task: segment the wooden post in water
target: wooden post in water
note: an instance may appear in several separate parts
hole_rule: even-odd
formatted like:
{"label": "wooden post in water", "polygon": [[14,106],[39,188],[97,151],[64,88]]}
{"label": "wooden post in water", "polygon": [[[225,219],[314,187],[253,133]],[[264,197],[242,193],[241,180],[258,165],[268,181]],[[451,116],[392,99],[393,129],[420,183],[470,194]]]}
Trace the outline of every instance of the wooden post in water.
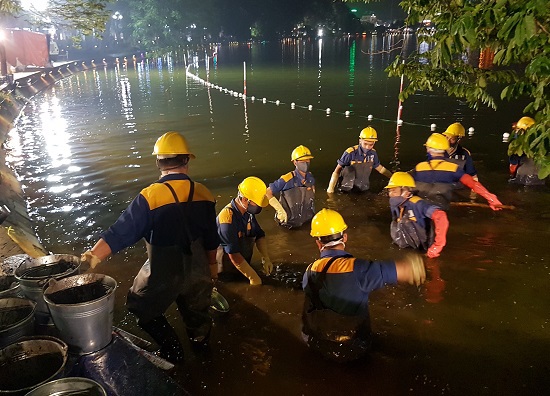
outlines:
{"label": "wooden post in water", "polygon": [[246,79],[246,63],[244,60],[243,65],[244,82],[243,93],[243,95],[245,95],[247,94]]}

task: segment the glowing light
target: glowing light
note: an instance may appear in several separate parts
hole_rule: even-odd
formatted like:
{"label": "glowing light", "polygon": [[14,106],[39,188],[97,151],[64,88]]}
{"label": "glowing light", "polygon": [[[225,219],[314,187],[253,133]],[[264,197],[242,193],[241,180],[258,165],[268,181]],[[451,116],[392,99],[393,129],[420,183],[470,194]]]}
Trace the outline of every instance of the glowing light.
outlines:
{"label": "glowing light", "polygon": [[21,0],[21,7],[26,10],[35,9],[33,10],[40,11],[45,11],[49,5],[49,1],[47,0]]}

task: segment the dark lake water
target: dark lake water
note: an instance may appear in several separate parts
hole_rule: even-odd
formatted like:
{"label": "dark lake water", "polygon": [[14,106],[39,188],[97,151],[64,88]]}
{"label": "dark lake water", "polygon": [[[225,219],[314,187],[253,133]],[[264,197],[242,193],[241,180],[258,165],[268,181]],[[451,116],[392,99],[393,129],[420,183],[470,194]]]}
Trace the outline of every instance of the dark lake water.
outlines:
{"label": "dark lake water", "polygon": [[[400,285],[371,293],[372,326],[375,333],[374,350],[369,360],[342,366],[325,361],[307,349],[300,339],[300,313],[304,296],[296,286],[306,265],[319,255],[307,228],[289,231],[276,226],[271,207],[258,216],[268,238],[272,261],[279,266],[277,275],[260,288],[238,283],[224,284],[220,288],[231,304],[230,314],[216,318],[210,353],[203,356],[189,351],[185,364],[171,375],[193,394],[313,395],[318,394],[383,395],[529,395],[546,393],[550,386],[550,322],[549,265],[550,209],[547,189],[528,189],[508,184],[506,147],[501,137],[521,115],[522,105],[505,103],[497,110],[471,110],[462,102],[438,93],[418,93],[404,103],[400,136],[396,144],[399,79],[388,79],[383,71],[403,44],[407,52],[417,48],[413,36],[371,36],[365,38],[225,46],[218,48],[216,60],[205,61],[205,54],[178,54],[86,71],[67,78],[32,98],[6,141],[9,161],[18,174],[28,200],[29,211],[43,245],[53,253],[79,254],[94,244],[100,232],[113,223],[136,193],[159,177],[151,154],[156,138],[170,129],[184,133],[197,157],[190,165],[190,176],[206,185],[216,195],[218,211],[235,195],[239,181],[254,174],[268,183],[291,170],[290,153],[300,143],[310,148],[314,156],[310,167],[317,180],[316,207],[337,209],[349,225],[349,251],[361,258],[384,259],[404,254],[391,241],[389,233],[390,214],[387,196],[381,193],[388,180],[377,173],[372,176],[370,193],[327,196],[325,190],[337,159],[347,147],[357,144],[358,132],[370,123],[379,133],[377,148],[382,164],[393,170],[408,170],[425,158],[424,143],[434,122],[439,132],[458,120],[475,131],[462,142],[472,152],[481,183],[515,209],[495,213],[484,207],[453,206],[449,212],[450,227],[444,252],[439,258],[427,261],[428,282],[420,288]],[[145,337],[124,308],[125,294],[147,254],[140,243],[103,262],[95,271],[113,276],[119,283],[114,324]],[[183,337],[184,330],[177,312],[171,307],[169,317]],[[188,70],[211,86],[185,75],[184,59],[193,63]],[[245,67],[247,99],[228,93],[242,93]]]}

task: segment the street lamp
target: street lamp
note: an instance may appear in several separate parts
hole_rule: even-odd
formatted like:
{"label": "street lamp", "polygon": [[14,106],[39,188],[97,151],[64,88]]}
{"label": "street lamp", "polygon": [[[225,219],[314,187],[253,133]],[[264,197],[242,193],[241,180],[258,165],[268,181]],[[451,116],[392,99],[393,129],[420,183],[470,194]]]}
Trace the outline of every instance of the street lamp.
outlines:
{"label": "street lamp", "polygon": [[114,28],[115,41],[116,40],[118,40],[118,36],[120,36],[120,39],[123,39],[123,35],[121,31],[120,33],[121,27],[121,20],[123,19],[123,15],[118,11],[116,11],[112,16]]}

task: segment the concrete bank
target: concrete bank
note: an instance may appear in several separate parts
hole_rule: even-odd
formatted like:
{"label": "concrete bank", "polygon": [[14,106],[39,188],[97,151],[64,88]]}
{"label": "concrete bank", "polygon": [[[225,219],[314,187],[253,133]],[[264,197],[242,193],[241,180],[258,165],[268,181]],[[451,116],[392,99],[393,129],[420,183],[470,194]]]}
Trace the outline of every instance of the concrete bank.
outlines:
{"label": "concrete bank", "polygon": [[109,58],[101,61],[97,64],[92,61],[73,61],[56,64],[54,67],[31,70],[14,74],[12,83],[3,84],[0,88],[0,206],[5,205],[11,212],[0,226],[0,263],[5,258],[13,255],[25,253],[33,257],[50,254],[42,245],[35,233],[33,224],[28,215],[26,199],[16,174],[6,163],[7,148],[5,142],[8,134],[12,128],[15,121],[32,97],[57,81],[82,71],[99,67],[111,67],[123,62],[125,58]]}

